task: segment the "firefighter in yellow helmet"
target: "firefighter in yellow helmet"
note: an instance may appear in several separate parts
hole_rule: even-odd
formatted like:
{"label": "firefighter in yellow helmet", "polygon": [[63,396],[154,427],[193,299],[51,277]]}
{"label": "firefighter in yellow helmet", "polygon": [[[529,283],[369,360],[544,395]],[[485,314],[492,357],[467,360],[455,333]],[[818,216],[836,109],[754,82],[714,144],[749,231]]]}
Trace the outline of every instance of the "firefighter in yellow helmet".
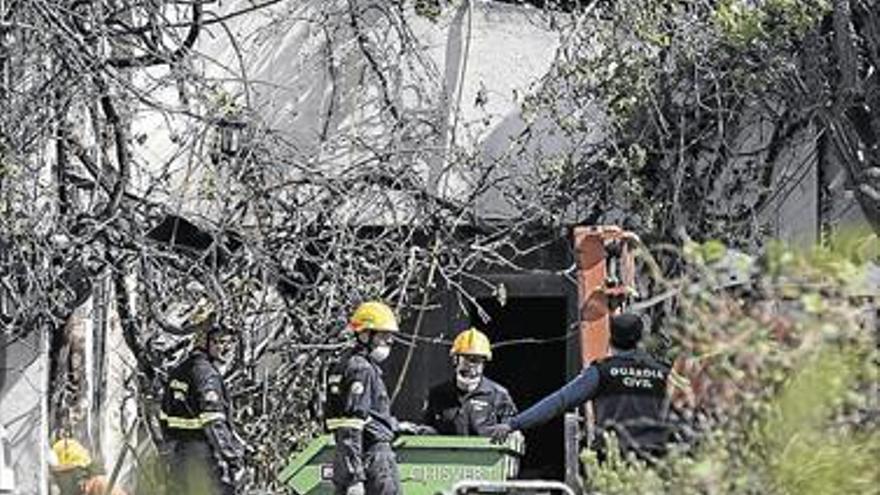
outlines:
{"label": "firefighter in yellow helmet", "polygon": [[398,420],[390,413],[390,401],[379,365],[390,354],[393,334],[399,330],[396,316],[391,308],[382,302],[371,301],[361,304],[350,318],[348,328],[356,337],[355,347],[330,368],[327,378],[327,412],[326,427],[333,433],[336,445],[333,476],[336,493],[342,495],[396,495],[402,493],[396,460],[391,444],[399,430]]}
{"label": "firefighter in yellow helmet", "polygon": [[484,376],[485,363],[492,358],[491,343],[484,333],[474,328],[470,328],[461,332],[454,341],[450,352],[455,372],[455,378],[434,387],[429,392],[424,414],[424,423],[438,433],[446,435],[485,436],[490,434],[489,428],[514,416],[517,412],[516,407],[509,393],[504,387]]}
{"label": "firefighter in yellow helmet", "polygon": [[[72,439],[60,439],[52,446],[49,463],[53,481],[59,491],[60,495],[105,495],[108,491],[109,483],[102,469],[93,461],[89,452],[82,444]],[[115,485],[109,495],[126,495],[126,493],[120,488]]]}
{"label": "firefighter in yellow helmet", "polygon": [[245,445],[236,432],[232,420],[231,405],[221,369],[231,361],[235,353],[237,338],[233,329],[218,322],[213,305],[203,300],[191,311],[185,325],[195,333],[194,349],[186,359],[169,373],[162,399],[162,409],[160,417],[164,439],[163,452],[168,468],[170,493],[185,495],[233,495],[239,492],[243,473]]}

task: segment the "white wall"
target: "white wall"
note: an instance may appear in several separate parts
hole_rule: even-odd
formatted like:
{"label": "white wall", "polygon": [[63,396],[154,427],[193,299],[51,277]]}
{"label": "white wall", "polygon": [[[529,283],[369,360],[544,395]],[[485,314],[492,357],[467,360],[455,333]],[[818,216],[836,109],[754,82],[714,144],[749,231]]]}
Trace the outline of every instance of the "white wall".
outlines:
{"label": "white wall", "polygon": [[[223,89],[254,108],[262,126],[282,136],[310,166],[331,170],[347,167],[366,154],[358,146],[329,139],[335,136],[355,136],[380,140],[394,138],[380,111],[378,88],[347,18],[347,2],[339,0],[310,0],[295,3],[283,2],[235,18],[228,23],[238,45],[230,44],[227,32],[214,26],[206,29],[196,46],[196,64]],[[417,55],[401,61],[389,83],[395,92],[390,95],[395,104],[408,114],[424,116],[447,130],[433,142],[412,143],[416,147],[432,150],[418,154],[406,164],[421,172],[430,189],[447,198],[458,198],[473,186],[469,170],[447,168],[447,149],[453,142],[469,151],[487,147],[496,155],[508,147],[510,138],[522,129],[518,102],[548,70],[559,43],[557,33],[550,29],[548,18],[538,10],[494,2],[474,1],[447,8],[441,17],[432,21],[408,12],[407,23],[417,44]],[[170,159],[181,145],[170,142],[169,134],[187,127],[184,118],[167,119],[146,109],[135,123],[135,134],[144,134],[148,139],[136,150],[150,163],[158,164]],[[174,205],[179,205],[181,212],[208,215],[221,210],[197,199],[199,179],[193,172],[193,153],[180,155]],[[373,13],[361,20],[364,32],[379,44],[398,46],[401,41],[387,20]],[[249,0],[232,0],[218,6],[220,16],[250,6]],[[342,211],[361,212],[363,205],[346,205]],[[180,104],[172,90],[168,92],[169,105]],[[321,29],[329,17],[331,30]],[[158,72],[143,81],[162,76]]]}
{"label": "white wall", "polygon": [[0,336],[0,360],[2,380],[0,391],[0,421],[4,426],[9,437],[12,453],[11,460],[17,483],[18,495],[44,495],[48,486],[45,456],[48,448],[47,405],[48,389],[47,391],[48,376],[46,342],[37,331],[27,338],[10,344],[6,337]]}

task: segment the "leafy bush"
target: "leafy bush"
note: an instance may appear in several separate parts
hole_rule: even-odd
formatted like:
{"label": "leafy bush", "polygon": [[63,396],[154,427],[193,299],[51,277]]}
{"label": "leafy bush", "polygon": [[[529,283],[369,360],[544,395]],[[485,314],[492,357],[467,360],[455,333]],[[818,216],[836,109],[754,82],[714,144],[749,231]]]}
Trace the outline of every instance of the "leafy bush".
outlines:
{"label": "leafy bush", "polygon": [[[871,288],[865,279],[877,252],[877,236],[847,236],[837,237],[830,245],[802,253],[777,244],[767,250],[750,290],[722,293],[706,290],[682,293],[680,311],[670,326],[675,341],[676,371],[690,379],[688,388],[672,394],[677,407],[700,433],[698,442],[688,448],[679,446],[654,466],[614,456],[600,466],[591,451],[581,456],[593,490],[603,493],[776,493],[877,493],[880,480],[875,462],[880,456],[880,402],[878,398],[878,360],[875,287]],[[718,255],[719,245],[715,242],[690,247],[691,260],[700,273],[711,272],[712,263],[705,261]]]}

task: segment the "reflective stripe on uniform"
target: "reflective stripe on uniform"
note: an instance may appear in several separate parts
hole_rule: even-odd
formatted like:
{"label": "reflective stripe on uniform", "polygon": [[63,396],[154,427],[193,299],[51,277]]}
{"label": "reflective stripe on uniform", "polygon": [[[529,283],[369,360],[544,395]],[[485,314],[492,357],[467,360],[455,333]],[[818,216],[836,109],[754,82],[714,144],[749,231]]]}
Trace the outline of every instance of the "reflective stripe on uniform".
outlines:
{"label": "reflective stripe on uniform", "polygon": [[357,418],[349,418],[341,417],[339,418],[328,418],[326,421],[326,426],[328,430],[332,431],[339,428],[351,428],[360,430],[364,427],[368,420]]}
{"label": "reflective stripe on uniform", "polygon": [[225,413],[219,412],[206,412],[199,415],[200,419],[206,423],[219,420],[225,420],[226,418]]}
{"label": "reflective stripe on uniform", "polygon": [[226,418],[225,414],[221,412],[208,412],[200,414],[199,417],[193,418],[186,418],[170,416],[162,412],[159,417],[169,428],[176,429],[196,430],[202,428],[213,421],[222,420]]}
{"label": "reflective stripe on uniform", "polygon": [[174,379],[170,381],[169,386],[170,388],[175,390],[179,390],[183,392],[187,392],[189,389],[189,385],[186,383],[182,381]]}

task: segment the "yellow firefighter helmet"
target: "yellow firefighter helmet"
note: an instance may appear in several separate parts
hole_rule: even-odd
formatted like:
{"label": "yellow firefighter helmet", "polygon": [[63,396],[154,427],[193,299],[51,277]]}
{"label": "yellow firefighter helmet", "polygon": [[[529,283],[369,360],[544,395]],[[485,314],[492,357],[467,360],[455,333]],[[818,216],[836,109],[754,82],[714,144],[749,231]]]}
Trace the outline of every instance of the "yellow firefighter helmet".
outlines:
{"label": "yellow firefighter helmet", "polygon": [[58,463],[51,468],[55,471],[65,471],[77,468],[84,468],[90,465],[92,460],[88,450],[81,444],[77,441],[72,439],[60,439],[53,445],[52,450]]}
{"label": "yellow firefighter helmet", "polygon": [[349,322],[349,327],[353,332],[358,333],[367,330],[379,332],[397,332],[399,329],[396,317],[392,309],[387,305],[378,301],[369,301],[361,304],[353,314]]}
{"label": "yellow firefighter helmet", "polygon": [[217,312],[215,304],[206,298],[202,297],[191,306],[185,317],[185,326],[195,332],[204,332],[211,328],[217,319]]}
{"label": "yellow firefighter helmet", "polygon": [[451,355],[468,355],[481,356],[491,361],[492,355],[490,339],[482,332],[473,327],[459,333],[453,342],[450,352]]}

